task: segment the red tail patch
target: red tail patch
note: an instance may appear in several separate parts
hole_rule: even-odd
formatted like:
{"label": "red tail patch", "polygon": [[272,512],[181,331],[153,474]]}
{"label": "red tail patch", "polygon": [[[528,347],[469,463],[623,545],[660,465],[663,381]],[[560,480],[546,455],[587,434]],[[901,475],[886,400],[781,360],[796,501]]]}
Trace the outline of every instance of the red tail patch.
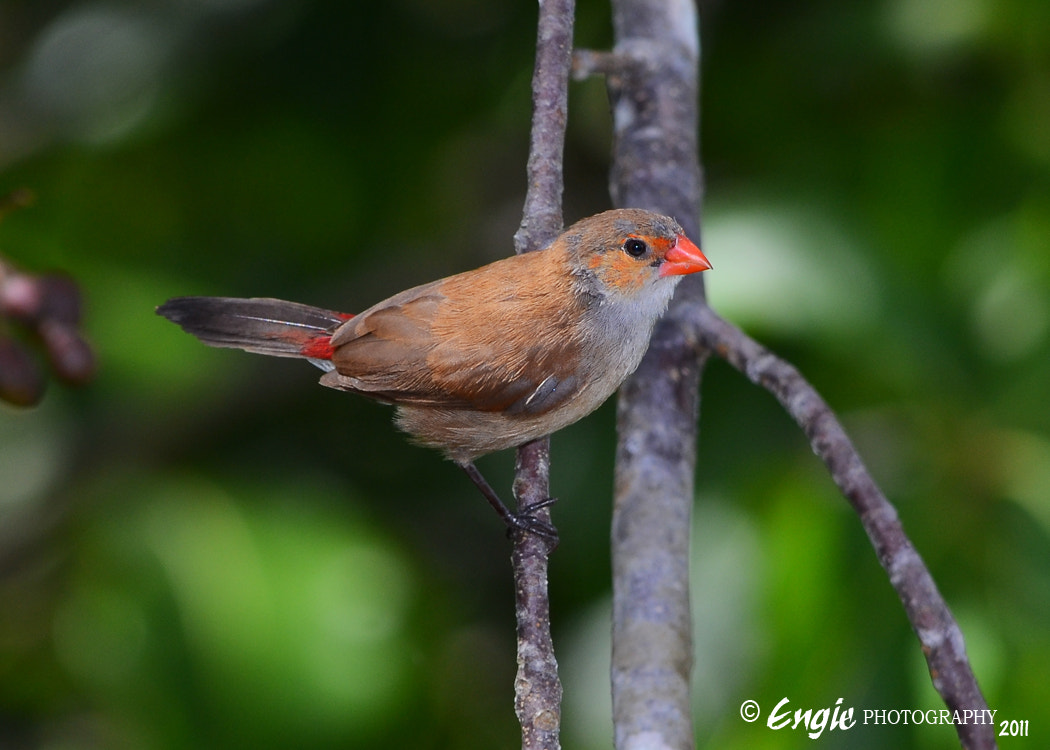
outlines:
{"label": "red tail patch", "polygon": [[307,358],[329,360],[332,358],[334,350],[331,344],[331,335],[322,335],[309,340],[300,349],[300,353]]}
{"label": "red tail patch", "polygon": [[[331,360],[334,350],[331,344],[331,335],[321,335],[308,340],[306,343],[301,346],[300,352],[303,357],[314,359]],[[356,315],[334,311],[329,311],[330,314],[345,321],[352,319]]]}

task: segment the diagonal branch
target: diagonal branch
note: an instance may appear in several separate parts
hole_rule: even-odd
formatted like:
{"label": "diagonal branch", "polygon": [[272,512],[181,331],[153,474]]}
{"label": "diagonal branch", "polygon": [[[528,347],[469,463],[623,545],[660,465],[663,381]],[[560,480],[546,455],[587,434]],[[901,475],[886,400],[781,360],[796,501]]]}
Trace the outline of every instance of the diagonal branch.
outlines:
{"label": "diagonal branch", "polygon": [[[862,523],[918,637],[935,687],[951,711],[968,709],[987,710],[987,704],[977,684],[965,650],[963,636],[929,572],[904,531],[894,506],[888,501],[871,477],[837,418],[817,392],[793,366],[771,353],[704,305],[691,308],[702,345],[727,360],[754,383],[770,391],[808,436],[815,453],[827,466],[831,476],[860,517]],[[961,723],[955,725],[963,747],[972,750],[986,750],[996,747],[993,724]]]}
{"label": "diagonal branch", "polygon": [[[514,238],[517,253],[539,250],[551,242],[562,230],[563,157],[574,19],[574,0],[545,0],[539,4],[536,62],[533,79],[533,113],[527,170],[528,186],[522,222]],[[562,693],[550,630],[550,614],[547,582],[549,554],[553,546],[540,534],[515,533],[512,560],[515,581],[518,646],[518,673],[515,682],[515,708],[522,730],[522,748],[556,750],[560,747],[560,714]],[[549,497],[549,440],[544,438],[518,448],[514,488],[518,508],[536,506]],[[532,512],[539,521],[550,524],[550,509],[546,506]]]}

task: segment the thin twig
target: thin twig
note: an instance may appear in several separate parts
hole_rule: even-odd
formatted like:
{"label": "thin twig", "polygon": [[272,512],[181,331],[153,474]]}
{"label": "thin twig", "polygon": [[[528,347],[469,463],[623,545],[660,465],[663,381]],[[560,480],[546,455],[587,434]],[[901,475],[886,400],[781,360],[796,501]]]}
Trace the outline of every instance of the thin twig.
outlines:
{"label": "thin twig", "polygon": [[539,6],[536,61],[532,83],[533,107],[527,174],[528,186],[521,224],[514,238],[517,253],[533,251],[543,248],[559,234],[563,226],[562,202],[563,186],[563,153],[568,104],[568,83],[571,66],[575,0],[544,0]]}
{"label": "thin twig", "polygon": [[[517,253],[539,250],[551,242],[562,230],[563,157],[575,5],[573,0],[545,0],[539,4],[536,60],[533,81],[533,113],[527,171],[528,186],[521,226],[513,238]],[[560,714],[562,693],[550,630],[550,614],[547,580],[549,554],[553,546],[541,534],[516,532],[512,558],[515,585],[518,643],[518,671],[515,683],[515,709],[522,728],[522,747],[528,750],[558,750],[560,746]],[[522,446],[517,452],[515,496],[519,508],[535,506],[549,497],[549,440],[545,438]],[[551,524],[549,506],[531,512],[542,523]]]}
{"label": "thin twig", "polygon": [[[557,750],[560,746],[560,711],[562,691],[551,635],[548,587],[548,556],[554,545],[544,536],[526,531],[519,531],[514,534],[512,561],[514,575],[517,630],[517,676],[515,682],[515,710],[521,726],[523,749]],[[549,439],[530,442],[518,449],[516,462],[515,495],[521,508],[546,499],[549,474]]]}
{"label": "thin twig", "polygon": [[[771,392],[805,432],[817,456],[826,464],[831,476],[860,517],[862,523],[918,637],[927,662],[934,687],[952,711],[969,709],[986,711],[988,707],[971,668],[961,632],[922,559],[905,534],[896,511],[877,486],[832,410],[795,367],[780,359],[704,305],[692,308],[703,345],[722,357],[756,384]],[[993,724],[955,723],[962,746],[970,750],[988,750],[996,747]]]}

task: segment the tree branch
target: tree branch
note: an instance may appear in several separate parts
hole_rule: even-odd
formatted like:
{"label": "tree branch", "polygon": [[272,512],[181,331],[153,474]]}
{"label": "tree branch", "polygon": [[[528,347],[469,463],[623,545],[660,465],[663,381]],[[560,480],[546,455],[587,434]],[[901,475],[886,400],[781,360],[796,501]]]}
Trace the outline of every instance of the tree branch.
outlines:
{"label": "tree branch", "polygon": [[[615,747],[622,749],[638,745],[681,749],[693,747],[690,686],[693,653],[688,568],[700,377],[705,357],[699,355],[684,310],[703,301],[703,285],[698,275],[683,280],[665,318],[656,326],[647,356],[621,389],[618,404],[618,435],[612,539],[613,581],[613,632],[612,679]],[[698,151],[698,44],[696,9],[689,0],[614,0],[615,46],[612,55],[583,54],[577,58],[578,73],[597,68],[605,71],[614,115],[614,154],[610,190],[617,205],[651,209],[676,217],[689,235],[698,240],[701,185]]]}
{"label": "tree branch", "polygon": [[527,172],[528,186],[521,224],[514,237],[516,252],[521,253],[542,249],[558,235],[563,227],[562,201],[563,187],[563,155],[568,103],[568,81],[571,68],[575,0],[545,0],[540,3],[537,39],[537,53],[532,83],[533,111]]}
{"label": "tree branch", "polygon": [[[558,750],[560,746],[560,716],[562,692],[550,629],[550,612],[548,590],[548,556],[554,545],[544,537],[534,533],[518,531],[514,536],[512,563],[514,574],[517,630],[517,676],[515,682],[515,709],[522,731],[522,748],[528,750]],[[520,507],[546,499],[549,475],[549,440],[543,439],[526,444],[517,450],[515,493]],[[550,522],[549,514],[543,520]]]}
{"label": "tree branch", "polygon": [[[562,230],[563,157],[574,19],[574,0],[543,0],[539,5],[536,61],[533,79],[533,113],[527,170],[528,186],[522,222],[514,238],[516,253],[539,250],[551,242]],[[556,750],[560,747],[560,710],[562,693],[550,630],[550,614],[547,582],[548,556],[554,545],[538,534],[515,533],[512,560],[515,581],[518,646],[518,671],[515,683],[515,709],[522,728],[522,748]],[[515,497],[519,509],[540,504],[549,497],[549,440],[545,438],[519,447],[516,460]],[[548,506],[532,512],[542,522],[551,523]]]}
{"label": "tree branch", "polygon": [[[792,365],[777,357],[719,316],[707,305],[692,308],[702,345],[725,359],[753,382],[771,392],[805,432],[816,454],[826,465],[834,481],[856,511],[919,639],[935,688],[952,711],[966,709],[987,710],[987,704],[978,686],[967,656],[962,634],[923,561],[904,532],[896,511],[875,483],[838,420],[823,399]],[[963,748],[974,750],[996,748],[994,725],[971,723],[955,724]]]}
{"label": "tree branch", "polygon": [[[705,304],[699,278],[684,280],[663,322],[657,327],[646,359],[621,391],[618,416],[619,440],[613,532],[614,599],[613,690],[616,747],[625,749],[641,736],[670,748],[693,747],[688,690],[691,661],[687,567],[698,385],[706,355],[714,351],[775,395],[802,428],[860,518],[918,636],[936,688],[950,709],[987,709],[966,656],[962,635],[922,560],[906,536],[895,511],[873,481],[831,410],[795,368],[771,354],[719,317]],[[576,75],[597,71],[607,74],[616,128],[612,192],[617,205],[651,208],[675,215],[690,235],[699,236],[691,220],[699,214],[701,184],[695,135],[698,131],[696,23],[692,4],[683,0],[613,0],[617,45],[612,53],[579,53],[576,60]],[[971,724],[956,725],[963,747],[983,750],[995,747],[994,726]]]}

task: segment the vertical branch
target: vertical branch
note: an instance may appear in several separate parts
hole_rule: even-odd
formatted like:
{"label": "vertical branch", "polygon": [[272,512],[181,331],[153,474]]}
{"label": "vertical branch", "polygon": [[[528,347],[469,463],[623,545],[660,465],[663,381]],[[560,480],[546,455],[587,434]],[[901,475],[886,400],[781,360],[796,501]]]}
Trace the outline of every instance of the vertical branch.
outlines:
{"label": "vertical branch", "polygon": [[[665,318],[657,325],[645,360],[620,390],[612,542],[614,608],[612,674],[615,747],[623,749],[639,744],[679,749],[693,747],[690,692],[692,647],[688,568],[700,374],[704,363],[682,310],[703,301],[703,285],[698,275],[683,280]],[[611,189],[616,205],[646,208],[675,216],[689,235],[698,238],[701,188],[698,148],[698,39],[696,9],[691,0],[614,0],[615,45],[608,77],[615,131]]]}
{"label": "vertical branch", "polygon": [[[574,19],[574,0],[540,0],[536,59],[533,80],[533,113],[527,171],[528,186],[522,222],[514,238],[516,253],[542,249],[562,230],[563,157]],[[516,533],[512,555],[515,586],[518,645],[518,671],[515,683],[515,710],[522,728],[522,748],[560,749],[560,710],[562,693],[550,630],[550,613],[547,581],[550,541],[534,533]],[[549,440],[544,438],[518,448],[514,492],[519,509],[540,504],[549,497]],[[550,508],[542,507],[532,513],[538,520],[550,524]]]}
{"label": "vertical branch", "polygon": [[[550,613],[548,589],[548,555],[554,545],[538,534],[520,531],[513,536],[512,565],[514,576],[517,631],[517,675],[515,681],[515,711],[522,729],[522,750],[558,750],[560,746],[560,712],[562,692],[550,629]],[[527,444],[518,449],[516,464],[515,495],[520,507],[546,498],[549,481],[549,440],[545,438]],[[549,523],[549,509],[544,509],[532,514]]]}
{"label": "vertical branch", "polygon": [[516,252],[521,253],[542,249],[559,234],[563,226],[562,202],[563,186],[563,154],[568,102],[568,81],[571,64],[575,0],[541,0],[538,24],[536,61],[532,83],[533,111],[527,172],[528,186],[521,224],[514,237]]}

